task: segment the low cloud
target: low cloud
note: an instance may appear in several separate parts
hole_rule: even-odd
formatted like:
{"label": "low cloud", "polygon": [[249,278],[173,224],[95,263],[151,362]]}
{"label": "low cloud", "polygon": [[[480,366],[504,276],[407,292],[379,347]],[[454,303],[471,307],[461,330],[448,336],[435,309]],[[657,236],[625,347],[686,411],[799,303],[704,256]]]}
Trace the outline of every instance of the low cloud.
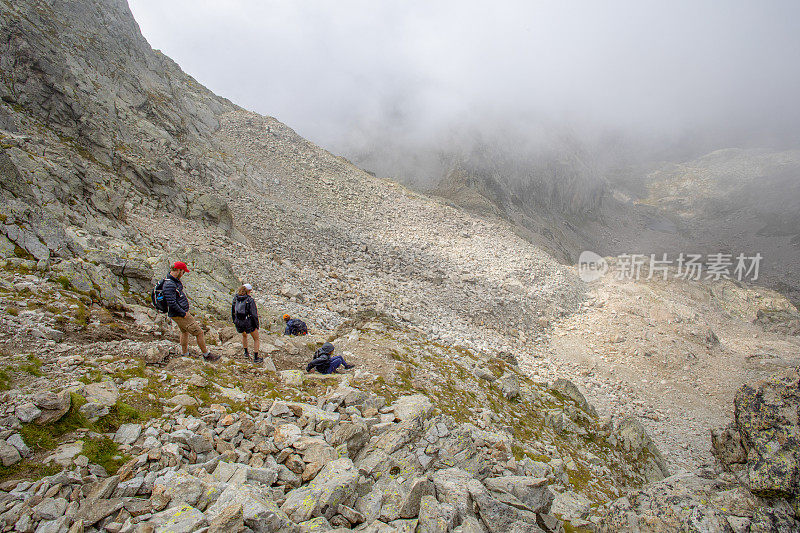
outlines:
{"label": "low cloud", "polygon": [[145,37],[212,90],[251,110],[274,116],[321,145],[372,165],[382,174],[435,174],[451,155],[506,141],[527,151],[541,151],[573,138],[588,147],[620,145],[661,158],[668,147],[674,154],[745,144],[797,146],[800,138],[800,61],[800,32],[796,31],[800,5],[794,1],[592,2],[336,1],[231,1],[227,2],[131,0],[131,7]]}

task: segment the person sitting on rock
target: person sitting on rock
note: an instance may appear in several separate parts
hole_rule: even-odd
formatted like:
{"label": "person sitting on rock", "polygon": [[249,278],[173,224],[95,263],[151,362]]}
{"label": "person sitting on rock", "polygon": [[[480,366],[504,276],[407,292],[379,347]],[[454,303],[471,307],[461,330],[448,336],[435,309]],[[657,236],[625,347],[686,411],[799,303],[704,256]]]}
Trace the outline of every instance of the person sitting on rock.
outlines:
{"label": "person sitting on rock", "polygon": [[205,345],[204,333],[198,322],[189,311],[189,301],[184,291],[181,279],[182,275],[189,272],[187,265],[179,260],[171,266],[170,272],[164,280],[162,293],[168,307],[168,315],[178,326],[180,330],[180,344],[183,356],[188,356],[188,338],[190,334],[196,337],[197,343],[205,360],[210,361],[216,361],[220,356],[211,354]]}
{"label": "person sitting on rock", "polygon": [[284,314],[283,319],[286,323],[286,327],[283,335],[296,335],[294,336],[307,335],[308,331],[306,323],[299,319],[293,318],[288,314]]}
{"label": "person sitting on rock", "polygon": [[260,343],[258,314],[256,302],[250,294],[253,288],[251,284],[244,284],[238,289],[237,293],[234,297],[231,309],[232,320],[237,332],[242,334],[242,342],[244,349],[245,358],[249,359],[248,344],[248,334],[253,337],[254,345],[253,359],[255,363],[263,363],[263,357],[259,356]]}
{"label": "person sitting on rock", "polygon": [[323,374],[328,374],[336,372],[339,366],[343,366],[346,369],[352,369],[354,365],[346,363],[342,356],[333,356],[334,348],[333,344],[326,342],[314,353],[314,359],[306,367],[307,372],[314,370]]}

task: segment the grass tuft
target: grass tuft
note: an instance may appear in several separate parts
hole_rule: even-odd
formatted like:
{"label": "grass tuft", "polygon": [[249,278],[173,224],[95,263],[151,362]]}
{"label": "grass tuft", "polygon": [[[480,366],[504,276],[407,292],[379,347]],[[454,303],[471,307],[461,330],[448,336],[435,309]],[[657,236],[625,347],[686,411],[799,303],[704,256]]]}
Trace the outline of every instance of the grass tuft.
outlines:
{"label": "grass tuft", "polygon": [[10,389],[13,382],[13,379],[9,373],[5,369],[0,369],[0,391],[6,390]]}
{"label": "grass tuft", "polygon": [[104,437],[100,439],[85,439],[82,453],[88,458],[90,462],[101,466],[107,471],[109,475],[114,475],[127,460],[127,456],[119,452],[118,444],[108,437]]}
{"label": "grass tuft", "polygon": [[27,354],[27,363],[20,365],[19,369],[32,375],[36,377],[42,377],[43,375],[41,368],[43,366],[43,362],[39,358],[32,354]]}

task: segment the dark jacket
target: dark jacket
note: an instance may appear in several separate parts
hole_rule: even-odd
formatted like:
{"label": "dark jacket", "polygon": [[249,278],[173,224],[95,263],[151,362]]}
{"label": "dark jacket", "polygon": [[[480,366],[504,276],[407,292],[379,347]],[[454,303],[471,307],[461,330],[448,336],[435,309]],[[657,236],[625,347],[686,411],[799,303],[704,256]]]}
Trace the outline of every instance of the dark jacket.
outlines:
{"label": "dark jacket", "polygon": [[[237,295],[234,298],[232,303],[231,312],[232,321],[236,324],[239,323],[245,323],[248,319],[252,321],[252,324],[255,329],[259,329],[259,323],[257,307],[255,300],[249,295]],[[236,305],[238,301],[246,301],[247,316],[244,320],[240,320],[236,315]]]}
{"label": "dark jacket", "polygon": [[314,359],[307,365],[307,373],[313,369],[321,373],[326,373],[328,369],[330,360],[334,350],[334,346],[330,343],[326,343],[316,351],[314,355]]}
{"label": "dark jacket", "polygon": [[301,335],[305,335],[308,333],[307,326],[302,320],[298,319],[289,319],[286,323],[286,327],[283,335],[293,335],[297,336]]}
{"label": "dark jacket", "polygon": [[188,297],[185,295],[182,282],[170,274],[168,274],[164,281],[162,294],[168,306],[168,317],[185,317],[189,310],[189,304]]}

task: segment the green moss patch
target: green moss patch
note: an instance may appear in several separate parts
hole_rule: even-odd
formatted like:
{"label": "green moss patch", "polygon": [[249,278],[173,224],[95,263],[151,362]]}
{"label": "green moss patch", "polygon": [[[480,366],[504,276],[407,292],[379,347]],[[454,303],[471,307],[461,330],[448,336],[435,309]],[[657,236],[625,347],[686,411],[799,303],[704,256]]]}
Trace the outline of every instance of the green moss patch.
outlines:
{"label": "green moss patch", "polygon": [[82,453],[88,458],[90,463],[98,464],[104,468],[110,475],[114,475],[119,469],[129,458],[127,455],[119,452],[119,448],[117,443],[107,437],[99,439],[85,439]]}

